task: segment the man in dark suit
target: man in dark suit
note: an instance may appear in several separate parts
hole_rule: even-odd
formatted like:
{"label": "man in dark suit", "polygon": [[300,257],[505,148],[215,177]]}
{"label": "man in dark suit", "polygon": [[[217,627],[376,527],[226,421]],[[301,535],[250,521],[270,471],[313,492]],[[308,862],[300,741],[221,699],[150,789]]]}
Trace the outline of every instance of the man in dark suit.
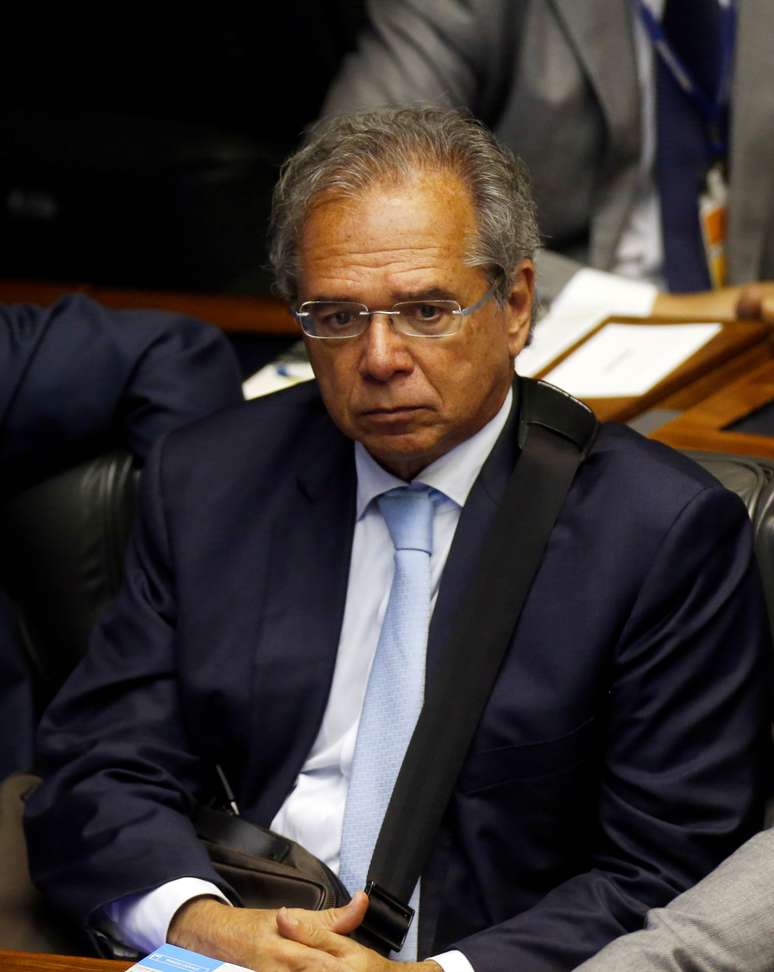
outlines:
{"label": "man in dark suit", "polygon": [[[259,969],[384,970],[394,963],[348,938],[369,903],[359,891],[345,908],[322,914],[235,908],[190,824],[191,807],[209,792],[216,763],[230,779],[243,816],[296,838],[344,874],[354,847],[351,806],[363,776],[366,724],[391,737],[408,683],[381,699],[386,719],[371,705],[394,619],[392,591],[404,569],[389,503],[420,494],[432,503],[431,541],[416,542],[433,614],[422,635],[423,688],[433,691],[461,595],[472,583],[481,546],[519,454],[513,363],[527,340],[532,313],[535,221],[523,170],[483,127],[455,112],[428,108],[340,118],[315,130],[285,167],[275,193],[272,255],[278,283],[302,324],[317,380],[192,425],[158,443],[146,468],[139,521],[127,564],[126,586],[85,659],[45,717],[40,754],[46,781],[28,802],[27,827],[32,875],[42,890],[83,922],[101,923],[140,949],[169,941]],[[768,636],[746,514],[739,501],[686,459],[621,427],[603,427],[567,498],[471,745],[422,880],[417,940],[399,956],[430,970],[570,969],[706,873],[759,825],[767,742]]]}

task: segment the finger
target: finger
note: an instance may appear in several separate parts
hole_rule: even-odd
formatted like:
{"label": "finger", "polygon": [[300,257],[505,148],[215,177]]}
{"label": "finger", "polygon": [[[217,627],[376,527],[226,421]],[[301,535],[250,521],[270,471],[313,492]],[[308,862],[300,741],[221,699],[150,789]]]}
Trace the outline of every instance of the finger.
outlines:
{"label": "finger", "polygon": [[761,303],[760,319],[768,323],[774,323],[774,293],[767,293]]}
{"label": "finger", "polygon": [[307,972],[312,969],[316,972],[341,972],[341,966],[338,959],[318,949],[313,951],[302,943],[298,943],[278,936],[273,941],[262,943],[250,943],[250,958],[248,962],[241,963],[260,972]]}
{"label": "finger", "polygon": [[738,297],[736,308],[736,314],[741,319],[757,319],[760,317],[764,294],[763,288],[757,284],[753,284],[743,288]]}
{"label": "finger", "polygon": [[331,931],[322,923],[318,920],[315,913],[296,909],[291,911],[282,907],[277,914],[277,929],[282,937],[294,942],[338,957],[346,945],[351,944],[343,935]]}

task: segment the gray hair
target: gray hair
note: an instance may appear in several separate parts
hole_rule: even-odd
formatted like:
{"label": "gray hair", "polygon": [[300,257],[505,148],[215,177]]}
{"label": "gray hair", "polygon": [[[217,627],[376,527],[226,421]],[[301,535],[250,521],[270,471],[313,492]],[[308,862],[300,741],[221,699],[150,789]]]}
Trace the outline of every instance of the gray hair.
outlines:
{"label": "gray hair", "polygon": [[311,205],[322,194],[344,197],[357,195],[375,183],[408,179],[419,169],[440,169],[455,173],[469,189],[476,213],[478,232],[468,251],[466,263],[484,270],[491,284],[497,282],[496,296],[503,302],[509,292],[514,269],[523,258],[532,258],[539,243],[535,206],[526,167],[481,124],[464,111],[431,107],[385,109],[337,116],[318,122],[307,133],[301,146],[283,165],[273,197],[270,231],[270,257],[279,294],[292,303],[298,296],[298,238]]}

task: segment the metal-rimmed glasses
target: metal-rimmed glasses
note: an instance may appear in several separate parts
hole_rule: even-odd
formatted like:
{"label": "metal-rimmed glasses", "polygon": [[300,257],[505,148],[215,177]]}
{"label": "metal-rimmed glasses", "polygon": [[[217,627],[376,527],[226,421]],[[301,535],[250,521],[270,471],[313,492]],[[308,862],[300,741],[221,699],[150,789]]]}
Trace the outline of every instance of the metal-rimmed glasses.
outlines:
{"label": "metal-rimmed glasses", "polygon": [[456,300],[431,298],[401,301],[388,310],[371,310],[363,303],[351,301],[314,300],[303,302],[298,309],[290,311],[299,322],[305,334],[312,338],[324,340],[339,340],[357,337],[365,332],[374,313],[388,315],[395,330],[402,334],[422,338],[439,338],[454,334],[460,329],[463,319],[481,308],[493,295],[497,285],[496,281],[479,300],[463,309]]}

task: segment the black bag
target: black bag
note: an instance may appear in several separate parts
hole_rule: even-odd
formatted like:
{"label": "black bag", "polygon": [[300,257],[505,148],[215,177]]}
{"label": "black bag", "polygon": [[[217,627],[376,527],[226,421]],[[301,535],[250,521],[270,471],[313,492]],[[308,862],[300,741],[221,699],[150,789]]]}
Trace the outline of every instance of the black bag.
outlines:
{"label": "black bag", "polygon": [[299,844],[274,832],[222,811],[200,807],[194,816],[194,825],[198,836],[206,848],[214,867],[237,893],[243,906],[257,908],[279,908],[283,906],[320,910],[345,904],[351,899],[348,891],[330,868]]}

